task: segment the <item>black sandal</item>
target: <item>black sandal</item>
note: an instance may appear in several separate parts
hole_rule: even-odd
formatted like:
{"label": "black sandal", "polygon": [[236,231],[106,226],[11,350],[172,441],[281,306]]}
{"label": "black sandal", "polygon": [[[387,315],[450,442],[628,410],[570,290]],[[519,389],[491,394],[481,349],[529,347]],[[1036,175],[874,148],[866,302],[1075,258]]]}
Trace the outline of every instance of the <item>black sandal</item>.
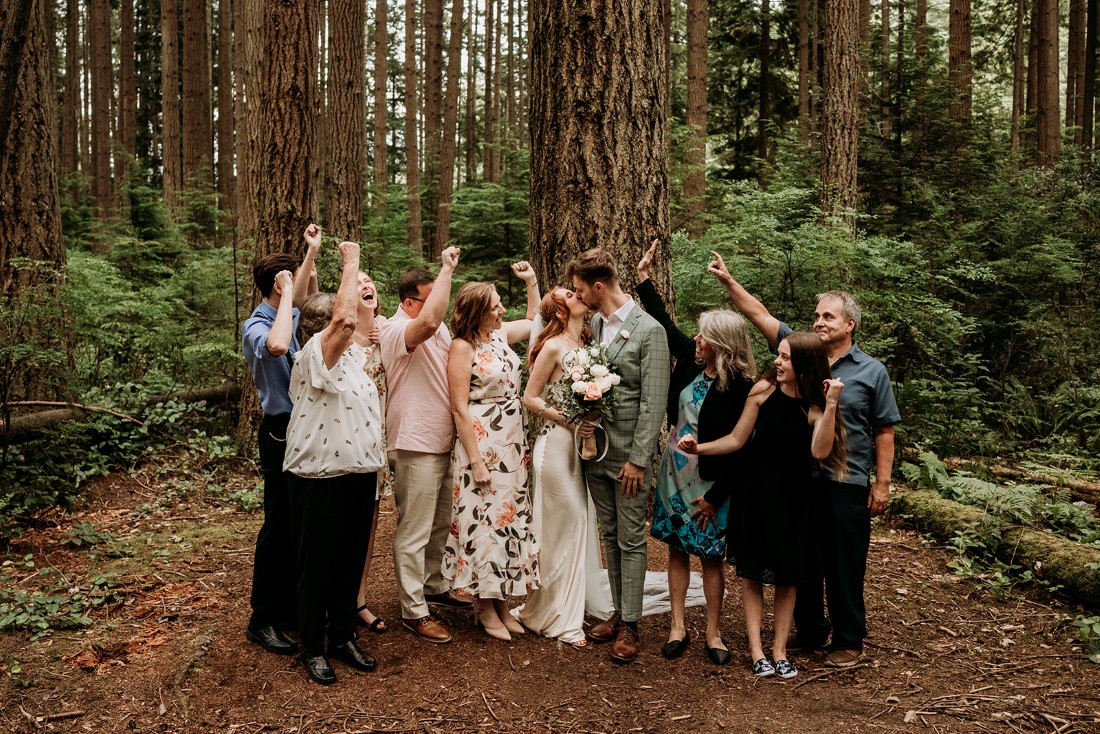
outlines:
{"label": "black sandal", "polygon": [[359,613],[368,609],[368,604],[363,604],[357,608],[356,613],[358,625],[366,628],[370,631],[376,634],[382,634],[388,631],[388,626],[384,619],[376,615],[374,621],[369,624],[363,620]]}

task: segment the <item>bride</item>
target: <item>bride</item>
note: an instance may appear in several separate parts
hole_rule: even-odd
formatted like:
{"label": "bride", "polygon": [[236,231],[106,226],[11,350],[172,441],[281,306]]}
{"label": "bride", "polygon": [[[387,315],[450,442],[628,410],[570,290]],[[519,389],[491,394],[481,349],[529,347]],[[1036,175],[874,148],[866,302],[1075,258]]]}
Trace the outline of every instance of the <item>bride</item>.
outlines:
{"label": "bride", "polygon": [[595,523],[580,461],[574,443],[574,427],[552,400],[550,387],[562,377],[562,357],[592,340],[586,321],[590,309],[571,291],[560,287],[547,294],[541,302],[539,315],[545,328],[533,339],[529,361],[530,377],[522,398],[524,407],[547,422],[535,441],[532,457],[535,532],[540,542],[539,556],[541,588],[530,592],[526,604],[515,614],[527,628],[580,649],[587,645],[582,625],[586,609],[595,616],[606,617],[612,608],[609,589],[600,576],[600,561],[595,539]]}

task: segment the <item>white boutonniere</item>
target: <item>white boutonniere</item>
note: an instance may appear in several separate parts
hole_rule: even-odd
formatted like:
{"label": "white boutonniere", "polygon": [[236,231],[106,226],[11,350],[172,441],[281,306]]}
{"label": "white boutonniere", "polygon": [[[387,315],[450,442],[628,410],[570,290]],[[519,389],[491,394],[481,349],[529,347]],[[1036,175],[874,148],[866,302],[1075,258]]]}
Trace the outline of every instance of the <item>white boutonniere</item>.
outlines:
{"label": "white boutonniere", "polygon": [[629,339],[629,338],[631,334],[629,330],[624,329],[619,332],[620,337],[625,340]]}

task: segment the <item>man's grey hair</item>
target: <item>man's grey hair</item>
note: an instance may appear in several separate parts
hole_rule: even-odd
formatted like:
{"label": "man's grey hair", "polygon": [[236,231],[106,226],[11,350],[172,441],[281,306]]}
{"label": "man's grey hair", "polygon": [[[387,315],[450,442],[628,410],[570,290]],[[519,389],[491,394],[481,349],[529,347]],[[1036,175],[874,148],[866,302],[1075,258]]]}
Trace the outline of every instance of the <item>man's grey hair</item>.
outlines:
{"label": "man's grey hair", "polygon": [[854,326],[852,334],[853,339],[860,326],[862,314],[861,307],[857,299],[849,292],[842,290],[831,290],[824,293],[820,293],[816,297],[818,303],[825,299],[832,298],[838,299],[842,304],[843,314],[845,319],[853,321]]}

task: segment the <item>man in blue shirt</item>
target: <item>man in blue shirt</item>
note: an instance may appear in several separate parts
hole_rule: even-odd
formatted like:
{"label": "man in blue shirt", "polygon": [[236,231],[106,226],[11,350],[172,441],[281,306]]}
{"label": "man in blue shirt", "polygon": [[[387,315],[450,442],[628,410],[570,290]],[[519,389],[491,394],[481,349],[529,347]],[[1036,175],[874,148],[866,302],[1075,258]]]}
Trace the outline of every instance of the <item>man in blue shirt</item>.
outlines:
{"label": "man in blue shirt", "polygon": [[247,638],[275,654],[290,655],[297,652],[297,644],[283,634],[280,628],[296,626],[296,550],[293,535],[288,483],[282,468],[287,430],[292,404],[289,395],[290,375],[294,356],[300,347],[296,338],[299,305],[317,288],[313,263],[321,242],[320,229],[312,223],[306,230],[307,251],[304,259],[283,252],[258,258],[253,269],[254,281],[263,299],[242,326],[242,350],[254,380],[264,415],[257,432],[260,462],[264,477],[264,522],[257,536],[251,597],[252,615],[246,631]]}
{"label": "man in blue shirt", "polygon": [[[833,376],[845,383],[839,406],[846,430],[848,476],[839,481],[821,471],[813,516],[821,519],[816,528],[820,537],[815,539],[821,553],[821,567],[812,569],[811,581],[798,587],[795,614],[798,641],[787,648],[820,649],[832,632],[826,663],[830,667],[850,667],[859,661],[867,632],[864,599],[864,581],[870,541],[870,518],[883,512],[889,499],[894,450],[894,425],[901,420],[886,368],[859,348],[853,339],[861,320],[861,309],[855,298],[845,291],[831,291],[819,295],[812,328],[824,341]],[[772,350],[793,330],[773,316],[730,275],[720,255],[712,253],[715,259],[707,268],[723,283],[737,308],[761,331]],[[825,605],[822,601],[822,583],[825,584]],[[875,466],[873,485],[871,481],[871,466]],[[827,604],[829,618],[824,617]]]}

